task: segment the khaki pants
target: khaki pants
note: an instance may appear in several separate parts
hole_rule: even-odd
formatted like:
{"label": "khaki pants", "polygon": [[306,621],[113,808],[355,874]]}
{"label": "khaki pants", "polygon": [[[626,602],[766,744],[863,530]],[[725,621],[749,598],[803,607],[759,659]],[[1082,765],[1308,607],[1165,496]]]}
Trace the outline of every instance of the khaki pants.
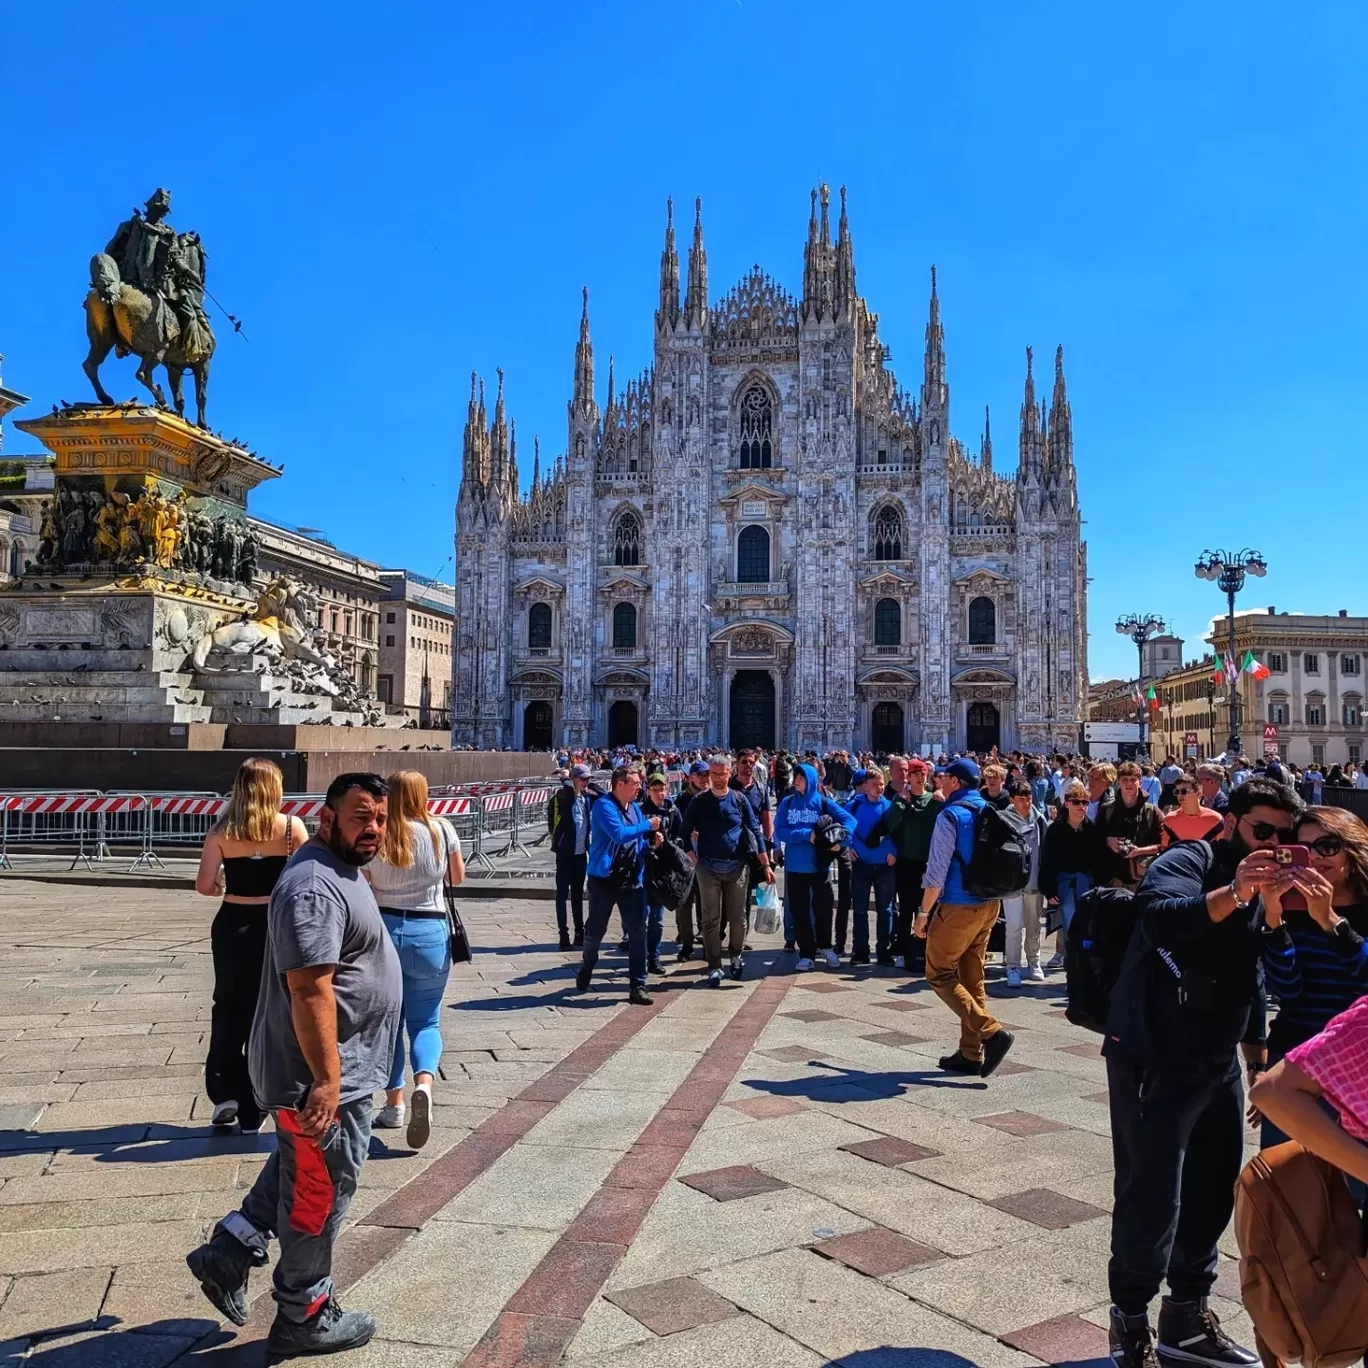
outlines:
{"label": "khaki pants", "polygon": [[720,969],[722,964],[721,929],[724,915],[728,926],[730,958],[735,959],[742,955],[745,936],[745,908],[747,892],[747,871],[744,863],[733,875],[720,875],[700,862],[695,871],[705,956],[710,970]]}
{"label": "khaki pants", "polygon": [[984,972],[987,943],[999,912],[999,900],[984,903],[964,904],[941,903],[929,925],[926,941],[926,978],[933,990],[961,1020],[960,1053],[969,1061],[982,1061],[983,1041],[1001,1029],[998,1021],[987,1011]]}

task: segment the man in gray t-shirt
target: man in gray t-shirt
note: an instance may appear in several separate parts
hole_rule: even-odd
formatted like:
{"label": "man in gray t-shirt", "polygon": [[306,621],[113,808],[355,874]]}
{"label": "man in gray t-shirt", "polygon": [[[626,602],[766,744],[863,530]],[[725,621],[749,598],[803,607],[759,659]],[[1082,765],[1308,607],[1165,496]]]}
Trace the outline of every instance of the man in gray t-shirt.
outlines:
{"label": "man in gray t-shirt", "polygon": [[343,1311],[333,1296],[331,1268],[335,1243],[357,1187],[371,1134],[372,1094],[388,1082],[403,997],[399,960],[362,869],[378,852],[387,817],[387,786],[376,774],[343,774],[328,788],[318,835],[297,851],[271,893],[261,991],[248,1052],[257,1102],[274,1113],[277,1145],[240,1208],[218,1223],[208,1242],[190,1253],[186,1261],[212,1304],[237,1324],[246,1323],[248,1272],[267,1263],[270,1238],[278,1236],[281,1251],[273,1279],[277,1313],[268,1337],[268,1352],[280,1355],[324,1353],[363,1345],[376,1333],[375,1317],[360,1311]]}

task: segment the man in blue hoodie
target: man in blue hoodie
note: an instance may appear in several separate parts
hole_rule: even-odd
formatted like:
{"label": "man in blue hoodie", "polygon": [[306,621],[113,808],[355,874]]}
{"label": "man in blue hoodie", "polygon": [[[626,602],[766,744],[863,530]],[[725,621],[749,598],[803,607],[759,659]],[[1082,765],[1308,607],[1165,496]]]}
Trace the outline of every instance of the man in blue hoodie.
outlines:
{"label": "man in blue hoodie", "polygon": [[838,967],[839,959],[832,947],[832,896],[823,851],[831,849],[833,842],[823,842],[819,850],[817,825],[824,816],[836,825],[829,828],[831,836],[843,830],[848,838],[855,829],[855,817],[823,794],[815,767],[804,762],[793,767],[791,792],[781,801],[774,823],[774,836],[784,847],[785,886],[788,891],[795,938],[799,955],[797,971],[811,971],[820,950],[828,967]]}
{"label": "man in blue hoodie", "polygon": [[999,1066],[1015,1039],[987,1010],[984,970],[988,940],[1001,908],[1000,899],[985,900],[968,891],[966,879],[986,801],[979,791],[980,769],[973,759],[960,756],[945,768],[946,801],[934,827],[923,886],[922,909],[915,921],[912,934],[926,938],[926,977],[935,992],[961,1019],[960,1049],[938,1061],[944,1071],[987,1077]]}
{"label": "man in blue hoodie", "polygon": [[886,829],[886,819],[893,805],[884,796],[884,777],[881,769],[871,768],[855,774],[860,791],[844,806],[856,821],[852,846],[855,858],[852,874],[852,901],[854,921],[852,965],[868,964],[870,960],[869,920],[868,902],[872,890],[875,900],[877,963],[886,966],[894,966],[896,876],[894,868],[897,858],[896,849]]}

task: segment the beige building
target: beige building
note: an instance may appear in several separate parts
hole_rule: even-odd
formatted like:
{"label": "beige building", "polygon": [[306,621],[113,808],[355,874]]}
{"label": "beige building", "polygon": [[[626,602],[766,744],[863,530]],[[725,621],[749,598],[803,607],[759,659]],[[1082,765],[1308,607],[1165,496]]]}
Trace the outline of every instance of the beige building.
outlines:
{"label": "beige building", "polygon": [[380,626],[378,696],[391,714],[402,714],[422,728],[448,729],[451,722],[451,691],[455,588],[405,570],[382,570],[379,575],[385,590]]}
{"label": "beige building", "polygon": [[[1248,651],[1271,672],[1263,681],[1243,672],[1237,683],[1241,708],[1241,737],[1246,755],[1254,756],[1271,749],[1298,766],[1361,762],[1365,751],[1364,673],[1368,660],[1368,617],[1349,617],[1346,610],[1329,616],[1280,613],[1271,608],[1235,614],[1237,666]],[[1228,685],[1214,681],[1210,664],[1195,663],[1167,675],[1158,685],[1161,707],[1155,723],[1155,753],[1167,748],[1181,755],[1184,733],[1197,732],[1202,754],[1223,750],[1228,732]],[[1226,630],[1223,620],[1210,640],[1214,649],[1225,650]]]}
{"label": "beige building", "polygon": [[[53,483],[50,457],[21,457],[7,460],[0,456],[0,582],[21,576],[26,561],[36,559],[40,523],[41,491],[47,490],[49,498]],[[27,402],[27,396],[5,388],[0,381],[0,422],[12,411]],[[0,429],[0,452],[3,448],[3,431]]]}
{"label": "beige building", "polygon": [[258,542],[258,578],[263,580],[282,573],[303,582],[320,601],[316,625],[325,632],[327,648],[346,665],[364,695],[376,696],[379,617],[380,603],[385,591],[379,566],[338,549],[322,539],[250,516],[247,521]]}

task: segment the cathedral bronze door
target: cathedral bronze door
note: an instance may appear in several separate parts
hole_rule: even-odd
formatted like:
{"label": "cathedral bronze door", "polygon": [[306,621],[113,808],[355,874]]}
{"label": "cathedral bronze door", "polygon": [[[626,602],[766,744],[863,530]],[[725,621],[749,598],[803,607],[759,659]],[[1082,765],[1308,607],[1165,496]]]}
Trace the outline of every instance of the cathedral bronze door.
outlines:
{"label": "cathedral bronze door", "polygon": [[553,739],[553,711],[550,703],[542,701],[528,703],[524,708],[523,731],[523,750],[528,751],[545,751],[552,749]]}
{"label": "cathedral bronze door", "polygon": [[902,706],[896,702],[880,702],[872,710],[870,742],[871,749],[877,754],[893,755],[902,753],[904,746],[904,716]]}
{"label": "cathedral bronze door", "polygon": [[774,680],[767,671],[745,670],[736,673],[731,684],[729,743],[733,751],[749,747],[773,750],[776,744],[776,703]]}
{"label": "cathedral bronze door", "polygon": [[975,752],[986,752],[1000,745],[1000,718],[997,706],[990,702],[975,702],[968,707],[966,721],[966,749]]}
{"label": "cathedral bronze door", "polygon": [[635,703],[628,701],[617,701],[610,706],[608,720],[608,744],[613,747],[638,745],[638,710]]}

